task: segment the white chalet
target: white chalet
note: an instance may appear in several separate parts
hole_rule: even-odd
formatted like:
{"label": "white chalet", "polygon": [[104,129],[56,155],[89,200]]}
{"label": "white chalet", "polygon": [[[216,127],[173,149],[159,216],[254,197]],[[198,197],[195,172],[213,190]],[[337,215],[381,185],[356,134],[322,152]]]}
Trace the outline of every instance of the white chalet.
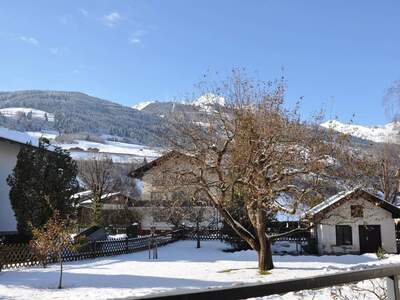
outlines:
{"label": "white chalet", "polygon": [[11,130],[4,128],[0,128],[0,235],[13,234],[17,232],[16,221],[11,205],[9,197],[9,187],[6,180],[11,173],[15,166],[17,161],[17,156],[22,146],[29,143],[36,148],[39,144],[38,139],[21,132]]}
{"label": "white chalet", "polygon": [[352,190],[343,192],[331,197],[307,211],[306,216],[314,225],[312,231],[316,240],[317,249],[319,254],[371,253],[376,251],[381,248],[388,253],[397,253],[395,225],[395,219],[400,218],[400,209],[388,202],[362,188],[359,187]]}

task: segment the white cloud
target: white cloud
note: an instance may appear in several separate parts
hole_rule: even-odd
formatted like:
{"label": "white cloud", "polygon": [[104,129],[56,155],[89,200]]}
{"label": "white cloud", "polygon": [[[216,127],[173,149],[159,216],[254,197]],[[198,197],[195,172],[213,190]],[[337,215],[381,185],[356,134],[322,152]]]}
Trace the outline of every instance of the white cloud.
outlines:
{"label": "white cloud", "polygon": [[48,49],[51,54],[53,55],[62,56],[66,54],[70,53],[70,49],[68,47],[62,46],[58,46],[60,47],[51,47]]}
{"label": "white cloud", "polygon": [[104,20],[107,26],[112,27],[113,27],[119,23],[121,19],[121,17],[119,13],[115,11],[107,15],[104,16]]}
{"label": "white cloud", "polygon": [[147,32],[143,30],[136,30],[131,36],[130,40],[129,38],[129,43],[135,45],[141,44],[142,42],[142,38]]}
{"label": "white cloud", "polygon": [[66,16],[61,16],[63,17],[59,17],[58,19],[61,24],[65,25],[69,23],[68,17]]}
{"label": "white cloud", "polygon": [[141,44],[141,39],[137,38],[131,38],[129,41],[130,44]]}
{"label": "white cloud", "polygon": [[79,11],[84,17],[86,17],[90,14],[89,13],[86,9],[80,8]]}
{"label": "white cloud", "polygon": [[53,55],[57,55],[60,51],[60,49],[58,48],[51,48],[49,49],[50,51]]}
{"label": "white cloud", "polygon": [[36,39],[32,37],[22,36],[21,35],[18,39],[22,41],[30,44],[34,46],[38,46],[39,45],[39,41]]}

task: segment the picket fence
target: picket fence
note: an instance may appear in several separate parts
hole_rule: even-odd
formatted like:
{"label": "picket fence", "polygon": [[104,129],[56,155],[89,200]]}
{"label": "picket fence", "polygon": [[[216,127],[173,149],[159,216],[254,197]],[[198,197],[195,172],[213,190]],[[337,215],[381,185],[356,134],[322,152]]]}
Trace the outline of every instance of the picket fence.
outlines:
{"label": "picket fence", "polygon": [[[154,245],[158,247],[166,245],[183,238],[183,230],[178,230],[160,234],[158,234],[152,237],[150,236],[135,238],[125,238],[108,240],[94,241],[89,242],[81,246],[76,250],[67,250],[63,251],[62,256],[63,261],[75,261],[84,259],[115,255],[135,252],[148,249]],[[56,262],[58,260],[56,256],[50,256],[44,259],[39,259],[30,248],[28,244],[10,244],[6,245],[0,245],[0,270],[9,269],[39,265],[45,265]]]}
{"label": "picket fence", "polygon": [[[62,254],[63,261],[67,262],[99,257],[131,253],[148,249],[155,244],[159,247],[180,240],[211,240],[221,240],[229,242],[239,242],[241,239],[223,233],[219,230],[203,230],[201,231],[180,229],[159,234],[152,236],[148,236],[136,238],[125,238],[106,240],[94,241],[88,242],[75,250],[65,250]],[[7,244],[5,245],[0,245],[0,270],[9,269],[39,265],[46,265],[58,261],[57,256],[50,256],[44,259],[39,259],[30,248],[28,244]],[[300,245],[308,242],[306,237],[282,237],[274,240],[277,241],[286,241],[298,243]],[[303,253],[303,249],[299,246],[299,254]]]}

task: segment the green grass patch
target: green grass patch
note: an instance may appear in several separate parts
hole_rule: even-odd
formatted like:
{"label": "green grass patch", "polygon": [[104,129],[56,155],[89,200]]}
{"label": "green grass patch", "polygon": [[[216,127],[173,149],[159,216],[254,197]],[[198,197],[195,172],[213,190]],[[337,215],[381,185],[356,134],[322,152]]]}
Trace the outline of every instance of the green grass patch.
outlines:
{"label": "green grass patch", "polygon": [[[217,272],[220,273],[228,273],[236,271],[245,270],[258,270],[258,268],[234,268],[230,269],[227,269],[219,271]],[[267,271],[262,271],[258,273],[261,275],[268,275],[272,273],[268,271]]]}
{"label": "green grass patch", "polygon": [[259,271],[259,274],[262,275],[268,275],[272,273],[268,271],[267,271]]}

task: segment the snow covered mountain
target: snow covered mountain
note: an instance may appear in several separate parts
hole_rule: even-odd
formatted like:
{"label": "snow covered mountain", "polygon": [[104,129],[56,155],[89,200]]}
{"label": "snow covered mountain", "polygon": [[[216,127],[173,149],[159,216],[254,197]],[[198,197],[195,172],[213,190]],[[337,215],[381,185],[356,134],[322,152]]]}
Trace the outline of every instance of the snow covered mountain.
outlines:
{"label": "snow covered mountain", "polygon": [[210,111],[216,106],[224,106],[225,104],[225,99],[222,97],[214,95],[209,93],[210,94],[205,94],[201,96],[190,104],[199,107],[201,110],[206,111]]}
{"label": "snow covered mountain", "polygon": [[225,106],[225,99],[222,97],[209,93],[203,95],[199,97],[193,101],[184,102],[166,101],[161,102],[159,101],[147,101],[141,102],[131,106],[134,109],[163,116],[174,111],[182,111],[194,113],[197,112],[209,112],[217,106]]}
{"label": "snow covered mountain", "polygon": [[141,102],[136,104],[132,106],[133,109],[140,110],[140,111],[144,109],[149,105],[155,102],[156,101],[143,101],[145,102]]}
{"label": "snow covered mountain", "polygon": [[353,124],[345,124],[340,122],[336,120],[331,120],[320,124],[326,128],[330,128],[342,133],[351,135],[355,137],[379,143],[388,142],[393,143],[400,144],[400,123],[389,123],[383,126],[365,126]]}

